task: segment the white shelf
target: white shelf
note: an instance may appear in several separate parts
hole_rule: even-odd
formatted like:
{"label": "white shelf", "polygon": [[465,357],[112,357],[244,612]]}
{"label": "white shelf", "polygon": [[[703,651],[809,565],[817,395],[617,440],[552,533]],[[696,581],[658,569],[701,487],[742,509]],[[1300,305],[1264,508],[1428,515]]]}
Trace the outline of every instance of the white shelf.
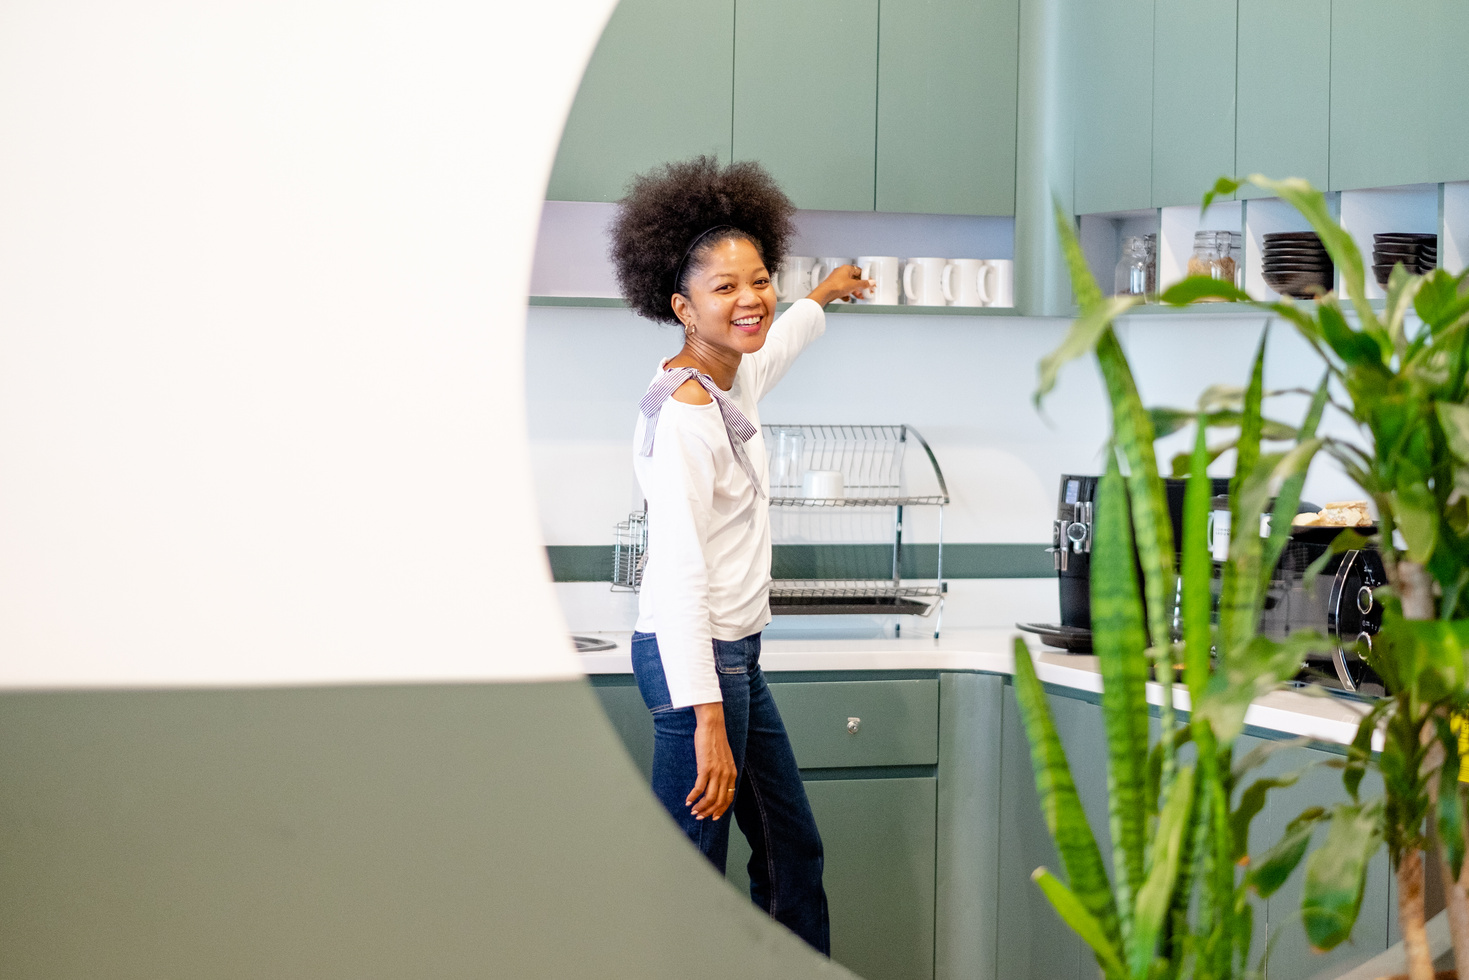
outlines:
{"label": "white shelf", "polygon": [[[872,212],[797,211],[794,218],[795,232],[786,249],[790,255],[833,256],[893,255],[903,259],[919,256],[1012,260],[1014,255],[1014,217],[912,214]],[[614,203],[546,201],[543,206],[532,268],[531,294],[536,297],[585,298],[609,298],[620,295],[608,253],[608,229],[617,211]],[[574,303],[564,305],[605,305]]]}

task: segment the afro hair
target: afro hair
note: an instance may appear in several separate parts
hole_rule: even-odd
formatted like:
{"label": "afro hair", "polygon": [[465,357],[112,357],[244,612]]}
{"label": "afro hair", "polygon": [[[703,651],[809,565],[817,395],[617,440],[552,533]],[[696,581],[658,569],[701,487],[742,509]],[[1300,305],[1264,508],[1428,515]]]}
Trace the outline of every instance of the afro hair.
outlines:
{"label": "afro hair", "polygon": [[[714,157],[704,156],[664,165],[634,178],[611,226],[611,256],[622,295],[636,313],[658,322],[677,323],[670,300],[684,285],[676,280],[682,264],[684,279],[717,244],[732,238],[751,240],[769,269],[778,262],[792,233],[795,207],[764,168],[754,162],[736,162],[722,168]],[[723,234],[704,235],[712,229],[728,227]]]}

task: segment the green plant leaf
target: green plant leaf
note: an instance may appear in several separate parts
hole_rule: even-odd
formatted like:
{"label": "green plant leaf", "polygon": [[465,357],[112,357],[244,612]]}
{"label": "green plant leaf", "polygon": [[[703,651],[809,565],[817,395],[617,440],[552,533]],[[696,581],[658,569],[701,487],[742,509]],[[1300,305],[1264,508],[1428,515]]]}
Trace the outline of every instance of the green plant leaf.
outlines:
{"label": "green plant leaf", "polygon": [[1193,705],[1201,702],[1208,683],[1211,658],[1211,632],[1213,559],[1207,541],[1207,527],[1212,504],[1212,484],[1207,472],[1209,452],[1205,443],[1206,427],[1201,425],[1197,429],[1188,484],[1185,490],[1183,525],[1181,619],[1185,653],[1185,682]]}
{"label": "green plant leaf", "polygon": [[1251,860],[1247,880],[1248,886],[1254,889],[1261,897],[1268,898],[1284,884],[1304,856],[1310,842],[1316,823],[1328,816],[1327,812],[1318,806],[1308,809],[1289,823],[1280,840],[1256,860]]}
{"label": "green plant leaf", "polygon": [[1203,196],[1200,214],[1203,215],[1216,197],[1227,197],[1233,195],[1247,180],[1222,176],[1217,179],[1215,185]]}
{"label": "green plant leaf", "polygon": [[1196,707],[1196,713],[1208,721],[1222,744],[1230,743],[1242,733],[1245,714],[1253,701],[1274,689],[1298,672],[1309,653],[1332,649],[1325,637],[1310,631],[1298,631],[1282,641],[1256,635],[1222,654],[1216,669],[1210,677],[1205,696]]}
{"label": "green plant leaf", "polygon": [[1117,316],[1138,302],[1136,297],[1112,297],[1104,300],[1099,305],[1084,313],[1073,322],[1061,345],[1042,359],[1039,365],[1037,387],[1032,398],[1038,407],[1046,396],[1054,389],[1061,368],[1068,363],[1091,352]]}
{"label": "green plant leaf", "polygon": [[1393,701],[1384,699],[1376,703],[1360,721],[1352,742],[1349,747],[1343,774],[1343,784],[1354,803],[1358,801],[1358,792],[1368,764],[1370,760],[1373,736],[1383,716],[1392,707]]}
{"label": "green plant leaf", "polygon": [[1164,485],[1157,468],[1152,427],[1139,395],[1124,352],[1113,331],[1108,328],[1097,343],[1096,354],[1107,388],[1113,411],[1113,438],[1123,452],[1128,464],[1127,480],[1138,560],[1143,570],[1147,617],[1148,645],[1161,648],[1171,643],[1172,606],[1174,599],[1174,548],[1171,523]]}
{"label": "green plant leaf", "polygon": [[1083,316],[1103,305],[1104,293],[1093,275],[1077,235],[1074,220],[1061,206],[1058,199],[1052,205],[1059,240],[1073,290]]}
{"label": "green plant leaf", "polygon": [[1241,794],[1239,803],[1230,816],[1231,835],[1234,846],[1233,860],[1237,862],[1246,856],[1248,850],[1249,832],[1253,820],[1263,809],[1269,790],[1294,786],[1306,770],[1302,769],[1278,776],[1260,778],[1251,783]]}
{"label": "green plant leaf", "polygon": [[1360,910],[1369,860],[1383,841],[1382,809],[1379,805],[1341,804],[1334,810],[1325,842],[1307,861],[1302,913],[1306,933],[1313,947],[1322,950],[1334,948],[1349,937]]}
{"label": "green plant leaf", "polygon": [[1172,784],[1160,814],[1157,832],[1154,838],[1146,880],[1137,896],[1133,927],[1127,937],[1127,961],[1135,980],[1146,980],[1157,950],[1158,941],[1179,871],[1179,866],[1188,819],[1192,810],[1195,772],[1192,766],[1181,768]]}
{"label": "green plant leaf", "polygon": [[1407,344],[1405,333],[1405,316],[1424,280],[1418,276],[1408,273],[1401,263],[1396,263],[1391,272],[1386,292],[1386,300],[1383,316],[1383,324],[1392,344],[1392,349],[1400,358],[1406,354]]}
{"label": "green plant leaf", "polygon": [[1440,401],[1435,403],[1436,412],[1449,449],[1458,460],[1469,464],[1469,406]]}
{"label": "green plant leaf", "polygon": [[1245,303],[1251,302],[1251,297],[1232,282],[1203,276],[1191,276],[1180,281],[1164,291],[1160,298],[1162,303],[1169,305],[1185,306],[1203,299]]}
{"label": "green plant leaf", "polygon": [[1344,363],[1350,367],[1381,366],[1388,352],[1372,337],[1351,327],[1338,305],[1332,301],[1322,301],[1318,306],[1318,318],[1323,338]]}
{"label": "green plant leaf", "polygon": [[1229,488],[1231,517],[1229,559],[1222,571],[1218,618],[1220,646],[1227,650],[1253,632],[1258,619],[1253,610],[1258,584],[1262,548],[1258,532],[1258,516],[1251,521],[1245,511],[1244,493],[1252,478],[1260,456],[1261,413],[1264,363],[1268,333],[1262,333],[1253,362],[1250,382],[1244,399],[1240,435],[1237,443],[1235,473]]}
{"label": "green plant leaf", "polygon": [[1030,747],[1033,772],[1043,815],[1067,875],[1070,890],[1095,921],[1106,944],[1115,949],[1122,949],[1118,913],[1100,851],[1091,831],[1041,684],[1036,675],[1029,650],[1018,636],[1014,648],[1014,680],[1016,695]]}
{"label": "green plant leaf", "polygon": [[1432,491],[1424,483],[1413,481],[1399,486],[1392,495],[1397,526],[1406,541],[1408,559],[1425,565],[1432,556],[1437,543],[1438,531],[1438,503]]}
{"label": "green plant leaf", "polygon": [[1092,948],[1105,977],[1109,979],[1127,977],[1127,972],[1117,950],[1112,944],[1105,928],[1071,890],[1045,868],[1037,868],[1031,879],[1037,883],[1060,917]]}
{"label": "green plant leaf", "polygon": [[1103,679],[1102,706],[1108,745],[1108,810],[1113,849],[1113,866],[1123,934],[1129,934],[1128,914],[1145,876],[1149,803],[1145,798],[1146,774],[1149,740],[1146,689],[1148,667],[1142,605],[1136,581],[1126,485],[1118,469],[1115,454],[1109,453],[1107,469],[1098,484],[1090,581],[1093,645]]}

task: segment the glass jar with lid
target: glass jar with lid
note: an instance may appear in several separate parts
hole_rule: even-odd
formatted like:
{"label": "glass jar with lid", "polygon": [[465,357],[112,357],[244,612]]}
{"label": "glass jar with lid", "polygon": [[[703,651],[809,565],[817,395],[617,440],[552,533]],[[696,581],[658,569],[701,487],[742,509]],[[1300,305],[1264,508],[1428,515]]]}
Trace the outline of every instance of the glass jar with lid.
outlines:
{"label": "glass jar with lid", "polygon": [[1120,296],[1132,296],[1147,297],[1149,290],[1148,253],[1144,238],[1137,236],[1131,236],[1124,239],[1121,257],[1116,266],[1114,278],[1114,294]]}
{"label": "glass jar with lid", "polygon": [[1199,276],[1222,280],[1233,285],[1236,281],[1236,261],[1233,255],[1233,241],[1231,232],[1204,230],[1195,233],[1193,252],[1188,261],[1187,272],[1189,277]]}

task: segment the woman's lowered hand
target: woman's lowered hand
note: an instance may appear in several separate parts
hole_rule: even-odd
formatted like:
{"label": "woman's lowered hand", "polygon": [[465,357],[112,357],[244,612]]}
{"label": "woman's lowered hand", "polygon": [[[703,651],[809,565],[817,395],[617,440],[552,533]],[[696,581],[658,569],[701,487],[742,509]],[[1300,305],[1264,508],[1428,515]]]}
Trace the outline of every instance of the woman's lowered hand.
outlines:
{"label": "woman's lowered hand", "polygon": [[728,742],[722,701],[693,705],[696,719],[695,745],[697,769],[697,778],[693,789],[686,799],[686,805],[692,805],[692,815],[701,820],[709,816],[717,821],[732,804],[738,776],[734,758]]}
{"label": "woman's lowered hand", "polygon": [[869,289],[875,284],[871,280],[862,279],[861,269],[854,265],[844,265],[833,270],[807,297],[824,306],[834,300],[840,299],[850,301],[856,294]]}

